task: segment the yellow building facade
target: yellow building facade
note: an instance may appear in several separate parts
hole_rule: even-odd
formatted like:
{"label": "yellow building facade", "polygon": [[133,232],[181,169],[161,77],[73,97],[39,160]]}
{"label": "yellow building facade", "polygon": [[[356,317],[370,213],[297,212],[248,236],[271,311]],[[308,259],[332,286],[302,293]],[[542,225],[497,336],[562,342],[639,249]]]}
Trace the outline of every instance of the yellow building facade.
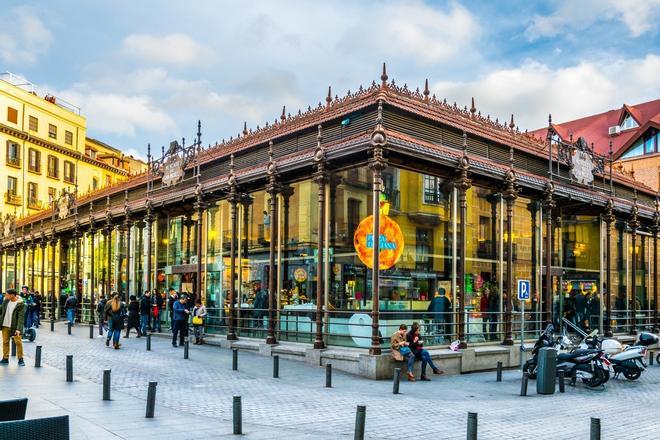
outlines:
{"label": "yellow building facade", "polygon": [[83,194],[128,178],[132,174],[143,170],[146,166],[143,162],[125,156],[118,150],[97,140],[87,137],[86,118],[80,114],[80,109],[51,95],[40,95],[34,85],[22,78],[9,73],[0,74],[0,145],[4,148],[0,152],[0,190],[2,194],[0,201],[0,214],[4,220],[8,215],[18,218],[26,217],[50,206],[63,192]]}

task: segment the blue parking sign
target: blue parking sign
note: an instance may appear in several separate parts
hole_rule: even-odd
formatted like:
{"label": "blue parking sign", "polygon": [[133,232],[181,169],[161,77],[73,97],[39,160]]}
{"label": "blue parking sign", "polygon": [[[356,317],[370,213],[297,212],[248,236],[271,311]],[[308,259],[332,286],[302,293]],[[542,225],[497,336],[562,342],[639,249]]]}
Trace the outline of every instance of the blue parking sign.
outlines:
{"label": "blue parking sign", "polygon": [[530,281],[528,280],[519,279],[517,284],[518,290],[517,288],[518,298],[520,300],[528,300],[530,297],[531,286],[530,285]]}

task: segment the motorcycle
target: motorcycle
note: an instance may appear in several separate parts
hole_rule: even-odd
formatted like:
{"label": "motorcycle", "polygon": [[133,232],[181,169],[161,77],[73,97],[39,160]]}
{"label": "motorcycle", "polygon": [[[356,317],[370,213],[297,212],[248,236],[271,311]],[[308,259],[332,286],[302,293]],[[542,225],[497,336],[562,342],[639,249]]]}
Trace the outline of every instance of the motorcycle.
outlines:
{"label": "motorcycle", "polygon": [[603,350],[606,354],[607,359],[611,362],[615,378],[622,374],[629,380],[636,380],[647,367],[646,361],[647,347],[658,343],[658,337],[654,334],[643,332],[639,334],[635,344],[628,346],[624,346],[614,339],[603,339],[598,337],[598,331],[596,330],[582,340],[581,347],[586,348],[595,348]]}

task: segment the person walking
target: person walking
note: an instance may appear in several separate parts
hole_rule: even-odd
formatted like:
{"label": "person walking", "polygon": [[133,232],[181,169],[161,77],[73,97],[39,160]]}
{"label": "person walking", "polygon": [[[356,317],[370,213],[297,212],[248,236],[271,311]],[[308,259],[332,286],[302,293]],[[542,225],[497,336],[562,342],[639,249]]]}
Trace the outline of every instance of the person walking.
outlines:
{"label": "person walking", "polygon": [[77,305],[77,300],[74,294],[72,293],[71,293],[66,300],[65,305],[65,309],[67,318],[67,322],[68,322],[72,325],[74,325],[74,315],[75,309]]}
{"label": "person walking", "polygon": [[407,374],[408,380],[414,382],[415,378],[413,372],[413,368],[415,357],[412,352],[406,339],[407,326],[405,324],[401,324],[399,328],[391,337],[392,358],[397,361],[405,361],[407,364]]}
{"label": "person walking", "polygon": [[150,330],[149,320],[150,312],[151,299],[150,295],[150,291],[146,290],[143,295],[140,299],[139,305],[140,319],[140,332],[146,335],[148,330]]}
{"label": "person walking", "polygon": [[420,336],[420,328],[418,322],[413,322],[411,329],[406,336],[406,340],[409,345],[408,345],[416,359],[420,359],[422,363],[421,370],[421,375],[420,380],[425,381],[431,381],[426,375],[426,370],[427,364],[431,367],[434,374],[439,375],[443,373],[433,362],[428,351],[423,348],[423,342]]}
{"label": "person walking", "polygon": [[26,310],[24,318],[24,325],[26,328],[30,328],[34,325],[33,321],[34,313],[34,299],[32,294],[29,290],[28,286],[22,285],[20,296],[26,306]]}
{"label": "person walking", "polygon": [[195,345],[199,345],[203,344],[204,328],[204,324],[207,313],[206,307],[202,303],[200,299],[197,298],[195,306],[193,310],[193,315],[192,322],[194,331],[195,339]]}
{"label": "person walking", "polygon": [[449,300],[446,296],[446,290],[441,287],[436,292],[433,299],[431,301],[427,310],[431,316],[431,318],[433,325],[433,331],[438,335],[442,335],[438,338],[443,340],[447,332],[447,322],[449,322],[449,313],[451,310],[451,305]]}
{"label": "person walking", "polygon": [[266,315],[268,307],[268,292],[262,288],[260,282],[255,282],[253,287],[253,291],[255,295],[253,306],[253,328],[263,328],[263,319]]}
{"label": "person walking", "polygon": [[172,304],[172,331],[173,329],[172,343],[173,347],[177,347],[177,337],[178,335],[179,345],[183,345],[184,341],[184,335],[186,323],[190,312],[186,307],[186,298],[184,294],[179,299]]}
{"label": "person walking", "polygon": [[105,294],[101,294],[101,295],[97,304],[96,311],[98,317],[99,331],[100,336],[104,328],[107,330],[106,324],[105,313],[105,308],[107,301]]}
{"label": "person walking", "polygon": [[178,300],[178,295],[175,289],[170,287],[169,291],[168,304],[169,317],[170,327],[170,331],[173,331],[174,323],[173,317],[174,311],[174,305]]}
{"label": "person walking", "polygon": [[151,305],[153,318],[152,329],[153,332],[162,332],[161,321],[161,312],[165,299],[165,294],[159,295],[155,288],[152,293],[151,300]]}
{"label": "person walking", "polygon": [[42,297],[39,291],[35,291],[34,294],[34,315],[33,320],[34,324],[38,329],[40,325],[40,321],[42,314],[43,310],[42,309]]}
{"label": "person walking", "polygon": [[112,292],[112,299],[107,302],[104,308],[104,319],[108,324],[108,332],[106,342],[106,346],[109,346],[110,340],[112,339],[114,348],[119,349],[121,345],[119,342],[121,335],[121,331],[124,326],[125,307],[120,300],[118,292]]}
{"label": "person walking", "polygon": [[135,328],[137,333],[137,337],[140,338],[141,337],[140,322],[140,305],[135,295],[131,295],[129,299],[129,303],[127,307],[128,313],[125,338],[129,339],[130,329]]}
{"label": "person walking", "polygon": [[13,338],[18,359],[18,366],[25,366],[23,358],[23,348],[21,334],[23,329],[23,325],[25,317],[26,307],[24,302],[14,289],[8,289],[0,307],[0,325],[2,326],[3,354],[0,364],[8,364],[9,360],[9,352],[10,338]]}

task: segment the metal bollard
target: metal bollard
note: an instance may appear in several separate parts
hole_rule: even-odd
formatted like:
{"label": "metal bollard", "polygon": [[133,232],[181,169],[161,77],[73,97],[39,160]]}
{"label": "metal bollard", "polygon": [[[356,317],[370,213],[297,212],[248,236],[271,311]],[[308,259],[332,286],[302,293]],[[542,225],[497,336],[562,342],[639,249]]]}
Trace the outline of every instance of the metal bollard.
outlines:
{"label": "metal bollard", "polygon": [[39,345],[37,347],[36,345],[35,360],[35,367],[37,368],[41,367],[41,363],[42,347],[43,346]]}
{"label": "metal bollard", "polygon": [[149,382],[148,389],[147,401],[146,412],[145,418],[154,418],[155,404],[156,392],[157,382]]}
{"label": "metal bollard", "polygon": [[94,326],[93,324],[89,324],[89,338],[92,339],[94,338]]}
{"label": "metal bollard", "polygon": [[592,417],[591,419],[590,430],[590,440],[600,440],[601,438],[601,427],[600,418],[596,418]]}
{"label": "metal bollard", "polygon": [[146,337],[146,349],[147,351],[151,351],[151,334],[147,334]]}
{"label": "metal bollard", "polygon": [[498,360],[497,365],[496,380],[497,382],[501,382],[502,380],[502,362]]}
{"label": "metal bollard", "polygon": [[326,364],[326,380],[325,387],[330,388],[332,387],[332,364],[328,363],[330,364]]}
{"label": "metal bollard", "polygon": [[238,349],[232,348],[232,370],[237,371],[238,369]]}
{"label": "metal bollard", "polygon": [[241,396],[233,396],[233,435],[242,435],[242,413]]}
{"label": "metal bollard", "polygon": [[189,359],[189,341],[186,337],[186,339],[184,343],[184,359]]}
{"label": "metal bollard", "polygon": [[393,394],[399,394],[400,377],[401,369],[402,368],[395,368],[394,372],[393,383]]}
{"label": "metal bollard", "polygon": [[364,440],[365,425],[366,411],[366,406],[358,405],[356,413],[355,430],[354,439],[357,440]]}
{"label": "metal bollard", "polygon": [[477,440],[478,424],[478,413],[468,412],[467,427],[467,440]]}
{"label": "metal bollard", "polygon": [[14,339],[14,337],[11,337],[11,356],[14,357],[16,356],[16,352],[17,350],[16,345]]}
{"label": "metal bollard", "polygon": [[523,372],[523,374],[521,382],[521,387],[520,396],[527,396],[528,380],[529,377],[528,376],[527,372]]}
{"label": "metal bollard", "polygon": [[73,355],[67,355],[66,358],[66,381],[69,382],[73,382]]}
{"label": "metal bollard", "polygon": [[279,357],[280,356],[277,355],[273,356],[273,378],[279,378]]}
{"label": "metal bollard", "polygon": [[71,329],[72,325],[71,322],[69,322],[67,323],[68,331],[67,329],[68,335],[71,335]]}
{"label": "metal bollard", "polygon": [[103,401],[107,401],[111,400],[111,370],[107,369],[103,371]]}
{"label": "metal bollard", "polygon": [[559,391],[560,393],[564,393],[565,391],[565,374],[564,370],[560,370],[558,371],[559,383]]}
{"label": "metal bollard", "polygon": [[50,331],[53,332],[54,332],[54,324],[55,322],[52,318],[50,321]]}
{"label": "metal bollard", "polygon": [[653,352],[649,351],[649,366],[653,366],[654,362]]}

